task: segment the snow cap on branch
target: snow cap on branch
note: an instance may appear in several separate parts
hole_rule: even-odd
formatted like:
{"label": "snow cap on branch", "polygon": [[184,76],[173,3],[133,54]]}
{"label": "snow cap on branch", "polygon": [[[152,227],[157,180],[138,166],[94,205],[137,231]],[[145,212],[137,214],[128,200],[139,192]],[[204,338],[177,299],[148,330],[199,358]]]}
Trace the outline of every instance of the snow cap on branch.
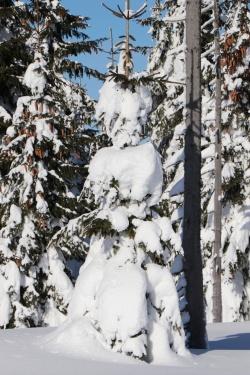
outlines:
{"label": "snow cap on branch", "polygon": [[100,91],[100,96],[99,101],[96,107],[96,117],[99,121],[103,118],[103,123],[108,136],[112,139],[113,145],[120,148],[125,146],[136,145],[139,143],[143,136],[143,129],[147,122],[148,116],[152,109],[152,97],[149,88],[141,84],[136,85],[133,91],[129,88],[123,87],[121,83],[116,82],[112,79],[108,79],[104,84]]}

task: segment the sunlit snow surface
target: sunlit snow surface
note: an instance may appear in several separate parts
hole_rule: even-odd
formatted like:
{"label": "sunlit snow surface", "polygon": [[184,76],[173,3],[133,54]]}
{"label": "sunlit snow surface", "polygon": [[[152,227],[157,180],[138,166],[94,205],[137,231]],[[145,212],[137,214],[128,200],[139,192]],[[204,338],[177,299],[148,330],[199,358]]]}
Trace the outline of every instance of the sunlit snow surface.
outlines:
{"label": "sunlit snow surface", "polygon": [[91,337],[91,332],[79,341],[79,336],[72,335],[72,341],[67,334],[67,343],[61,336],[62,344],[56,344],[52,337],[60,337],[55,334],[55,329],[48,328],[36,329],[25,329],[0,331],[0,353],[1,375],[66,375],[70,374],[79,375],[129,375],[164,375],[168,374],[173,375],[233,375],[247,372],[250,367],[250,322],[244,323],[229,323],[209,325],[208,330],[210,350],[206,352],[202,351],[194,351],[192,358],[183,360],[177,366],[173,363],[172,367],[149,365],[118,354],[106,351],[98,345],[97,341]]}

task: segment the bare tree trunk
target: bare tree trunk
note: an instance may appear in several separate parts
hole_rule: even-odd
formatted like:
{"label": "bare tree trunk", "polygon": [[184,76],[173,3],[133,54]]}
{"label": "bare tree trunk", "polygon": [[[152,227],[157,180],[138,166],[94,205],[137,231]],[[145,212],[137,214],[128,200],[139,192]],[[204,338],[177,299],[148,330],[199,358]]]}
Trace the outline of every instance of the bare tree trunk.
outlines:
{"label": "bare tree trunk", "polygon": [[125,12],[127,16],[126,25],[126,33],[125,52],[125,60],[126,58],[125,67],[125,73],[126,77],[129,77],[130,69],[130,30],[130,21],[129,17],[130,5],[130,0],[125,0],[125,7],[126,11]]}
{"label": "bare tree trunk", "polygon": [[215,234],[213,260],[213,318],[214,322],[222,322],[222,304],[221,281],[221,219],[222,213],[221,196],[222,190],[221,186],[222,182],[221,163],[221,77],[220,54],[220,45],[219,22],[219,13],[217,0],[214,0],[214,29],[215,37],[214,35],[215,51],[216,75],[215,107],[216,130],[215,139],[215,182],[214,205],[214,228]]}
{"label": "bare tree trunk", "polygon": [[183,237],[184,259],[184,269],[187,281],[186,298],[187,296],[188,310],[190,315],[188,345],[192,348],[206,348],[206,327],[204,307],[202,265],[200,233],[201,219],[201,112],[201,8],[201,0],[187,0],[186,7],[186,92],[186,124],[185,149],[185,175],[184,182],[185,186],[184,197],[184,218]]}

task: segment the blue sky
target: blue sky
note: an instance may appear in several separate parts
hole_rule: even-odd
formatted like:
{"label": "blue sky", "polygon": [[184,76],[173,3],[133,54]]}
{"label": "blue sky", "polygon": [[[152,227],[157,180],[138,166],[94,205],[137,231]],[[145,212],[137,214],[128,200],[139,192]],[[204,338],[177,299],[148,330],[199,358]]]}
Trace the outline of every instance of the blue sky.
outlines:
{"label": "blue sky", "polygon": [[[62,0],[63,5],[70,10],[73,14],[77,14],[90,17],[89,26],[87,33],[92,39],[105,37],[108,36],[109,28],[112,27],[115,40],[117,40],[117,36],[124,34],[124,22],[120,19],[115,17],[102,6],[102,0]],[[89,55],[80,56],[79,60],[83,62],[87,66],[95,68],[103,72],[105,72],[108,61],[106,54],[102,54],[94,55],[87,56]],[[146,27],[142,27],[133,22],[132,29],[132,33],[136,38],[137,45],[150,45],[152,44],[150,36]],[[101,83],[94,79],[85,78],[84,81],[87,87],[89,94],[96,99],[98,96],[98,91],[101,85]],[[136,53],[135,60],[135,68],[142,71],[146,66],[146,57],[138,56]],[[120,6],[124,6],[124,0],[106,0],[105,3],[114,8],[119,4]],[[137,8],[143,4],[145,0],[131,0],[132,7],[133,9]],[[148,0],[148,10],[152,5],[154,0]],[[109,49],[109,42],[104,44],[104,49]]]}

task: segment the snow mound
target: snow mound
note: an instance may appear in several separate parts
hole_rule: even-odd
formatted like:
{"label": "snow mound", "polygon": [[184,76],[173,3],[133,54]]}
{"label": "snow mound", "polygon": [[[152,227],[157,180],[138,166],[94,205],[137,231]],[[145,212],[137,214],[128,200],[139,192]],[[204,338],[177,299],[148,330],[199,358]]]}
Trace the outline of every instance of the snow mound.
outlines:
{"label": "snow mound", "polygon": [[[150,326],[151,334],[151,342],[152,348],[151,355],[155,361],[168,363],[174,355],[173,349],[179,355],[185,357],[189,357],[189,353],[185,347],[185,343],[183,339],[184,333],[182,325],[180,311],[176,307],[178,304],[178,296],[173,278],[168,268],[153,264],[148,264],[146,272],[147,276],[149,298],[153,307],[161,311],[161,314],[159,318],[152,309],[151,328]],[[169,338],[168,331],[170,328],[175,326],[180,328],[177,329],[178,333]],[[162,355],[161,356],[161,352],[166,354]],[[162,349],[158,352],[158,348]]]}
{"label": "snow mound", "polygon": [[150,359],[152,364],[159,365],[183,366],[188,364],[188,359],[191,359],[191,356],[186,355],[186,358],[179,356],[170,349],[169,344],[168,334],[166,330],[166,325],[152,321],[149,326],[149,345]]}
{"label": "snow mound", "polygon": [[147,286],[146,275],[139,265],[130,263],[124,263],[123,258],[128,250],[126,247],[124,251],[120,250],[118,255],[110,259],[104,259],[104,257],[96,257],[86,265],[82,266],[69,307],[69,319],[78,319],[84,316],[92,322],[99,322],[96,328],[99,331],[105,346],[112,347],[114,351],[128,353],[133,352],[135,356],[140,357],[145,354],[145,333],[147,322],[147,309],[146,294]]}
{"label": "snow mound", "polygon": [[[145,366],[145,363],[133,357],[127,356],[110,349],[105,342],[101,333],[97,331],[93,324],[85,316],[77,319],[67,321],[60,326],[49,333],[44,335],[39,341],[39,347],[50,353],[63,355],[67,357],[83,358],[87,360],[116,363],[119,364],[125,363],[127,364]],[[179,367],[190,366],[193,361],[191,356],[179,357],[169,349],[168,345],[166,328],[157,323],[153,323],[150,329],[150,336],[151,346],[156,339],[158,346],[154,348],[154,358],[152,357],[151,365],[167,365]],[[166,345],[163,344],[166,339]],[[168,354],[166,358],[166,349]]]}
{"label": "snow mound", "polygon": [[145,296],[146,294],[146,279],[143,271],[138,266],[134,264],[114,265],[113,262],[108,262],[105,268],[103,279],[100,285],[100,287],[96,296],[97,304],[97,317],[101,329],[105,336],[110,342],[114,339],[125,341],[129,339],[129,337],[137,335],[146,327],[147,319],[147,309]]}
{"label": "snow mound", "polygon": [[[74,320],[84,317],[89,320],[101,336],[104,347],[117,352],[129,354],[139,358],[148,355],[151,362],[158,363],[169,363],[174,359],[178,362],[173,350],[179,356],[187,358],[189,353],[185,350],[184,334],[181,318],[178,306],[178,297],[174,281],[170,272],[167,267],[162,267],[155,264],[148,264],[144,270],[141,265],[145,258],[145,254],[141,249],[134,250],[133,240],[124,239],[118,252],[110,258],[112,247],[112,241],[107,242],[102,238],[96,238],[92,241],[85,264],[81,268],[80,273],[69,306],[69,319]],[[177,327],[176,331],[172,333],[173,327]],[[156,351],[161,346],[161,352]],[[159,336],[156,332],[161,331]]]}
{"label": "snow mound", "polygon": [[113,352],[107,348],[101,334],[99,333],[87,318],[83,317],[72,321],[68,321],[55,330],[44,337],[39,344],[43,348],[52,353],[62,353],[70,357],[83,357],[87,359],[106,362],[133,363],[139,363],[139,360],[130,357],[124,356],[119,353]]}
{"label": "snow mound", "polygon": [[78,276],[71,300],[69,305],[68,312],[69,317],[72,319],[78,318],[95,309],[96,299],[96,294],[103,277],[103,270],[105,262],[102,258],[98,259],[95,259],[87,265],[85,264],[81,267],[79,276]]}

